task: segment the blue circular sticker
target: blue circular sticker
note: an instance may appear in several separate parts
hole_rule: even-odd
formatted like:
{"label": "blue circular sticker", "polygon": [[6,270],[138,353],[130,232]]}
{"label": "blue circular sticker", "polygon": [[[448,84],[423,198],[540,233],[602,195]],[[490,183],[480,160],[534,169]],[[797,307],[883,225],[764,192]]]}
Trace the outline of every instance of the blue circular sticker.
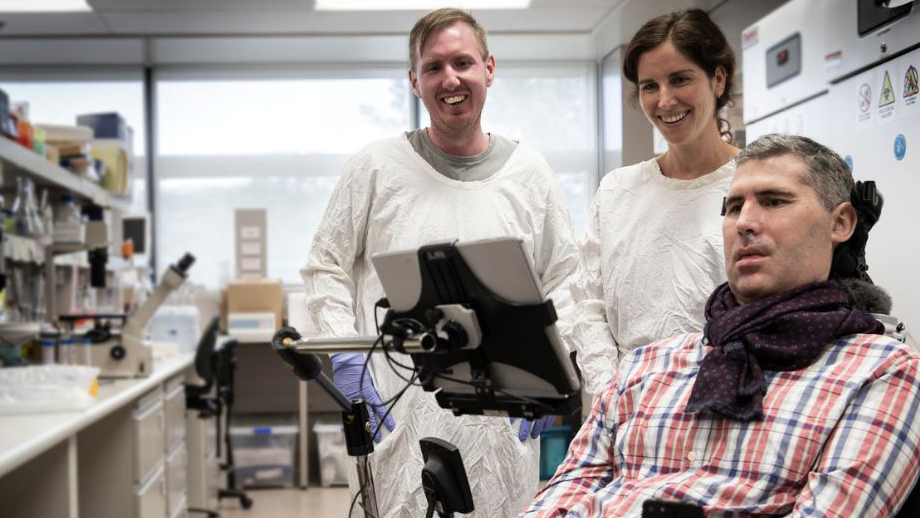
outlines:
{"label": "blue circular sticker", "polygon": [[899,161],[903,159],[906,153],[906,139],[903,134],[898,134],[894,141],[894,152],[895,158]]}
{"label": "blue circular sticker", "polygon": [[845,160],[846,163],[851,173],[852,171],[853,173],[853,159],[851,155],[846,155]]}

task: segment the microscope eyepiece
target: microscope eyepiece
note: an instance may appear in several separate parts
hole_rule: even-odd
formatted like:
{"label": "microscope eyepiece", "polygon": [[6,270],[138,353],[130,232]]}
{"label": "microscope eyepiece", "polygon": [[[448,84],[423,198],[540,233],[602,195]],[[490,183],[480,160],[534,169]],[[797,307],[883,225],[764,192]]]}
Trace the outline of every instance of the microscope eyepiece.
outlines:
{"label": "microscope eyepiece", "polygon": [[191,266],[195,261],[195,257],[189,253],[185,253],[183,257],[177,262],[176,268],[180,273],[185,274]]}

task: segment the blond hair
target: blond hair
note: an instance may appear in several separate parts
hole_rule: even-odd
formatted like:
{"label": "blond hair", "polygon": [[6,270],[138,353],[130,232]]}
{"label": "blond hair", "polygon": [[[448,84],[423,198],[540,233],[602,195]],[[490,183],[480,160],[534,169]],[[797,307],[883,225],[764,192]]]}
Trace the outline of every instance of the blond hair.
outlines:
{"label": "blond hair", "polygon": [[441,8],[427,14],[416,22],[410,33],[409,43],[410,63],[410,68],[414,70],[417,65],[417,57],[420,57],[421,50],[429,38],[435,33],[449,26],[459,22],[465,23],[471,27],[481,49],[483,61],[487,59],[489,54],[486,39],[486,32],[470,13],[454,8]]}

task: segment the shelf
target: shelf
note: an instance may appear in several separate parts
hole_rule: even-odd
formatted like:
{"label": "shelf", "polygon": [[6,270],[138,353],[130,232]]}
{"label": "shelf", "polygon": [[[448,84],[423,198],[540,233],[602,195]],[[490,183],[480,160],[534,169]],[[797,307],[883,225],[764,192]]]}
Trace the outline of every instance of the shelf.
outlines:
{"label": "shelf", "polygon": [[3,250],[4,256],[9,260],[21,262],[30,262],[40,264],[44,264],[44,249],[35,239],[21,236],[4,233],[3,238],[4,243]]}
{"label": "shelf", "polygon": [[41,330],[41,323],[37,322],[15,322],[11,323],[0,323],[0,339],[7,343],[16,344],[20,344],[36,337]]}
{"label": "shelf", "polygon": [[26,175],[34,179],[38,186],[54,186],[68,191],[81,198],[89,200],[96,204],[107,208],[112,207],[127,211],[130,204],[126,198],[113,196],[96,183],[79,177],[67,170],[48,161],[43,157],[6,138],[0,137],[0,172],[7,175]]}
{"label": "shelf", "polygon": [[[21,262],[29,262],[39,264],[44,264],[46,254],[46,250],[33,238],[15,235],[3,234],[4,243],[3,254],[9,260]],[[74,266],[82,268],[88,268],[89,264],[85,253],[79,253],[85,251],[85,245],[68,245],[57,244],[58,251],[66,252],[56,256],[54,260],[56,266]],[[106,269],[110,272],[116,273],[133,265],[122,257],[110,256],[108,259]],[[68,246],[72,247],[72,250],[65,250]]]}

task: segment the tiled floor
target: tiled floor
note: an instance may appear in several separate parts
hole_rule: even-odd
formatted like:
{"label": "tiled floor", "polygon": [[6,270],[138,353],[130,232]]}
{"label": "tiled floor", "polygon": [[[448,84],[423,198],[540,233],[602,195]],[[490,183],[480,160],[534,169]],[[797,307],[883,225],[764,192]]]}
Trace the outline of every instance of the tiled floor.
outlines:
{"label": "tiled floor", "polygon": [[[246,493],[255,501],[249,510],[243,510],[237,500],[223,500],[217,510],[222,518],[347,518],[347,513],[350,502],[350,495],[347,487],[311,487],[306,490],[294,489],[268,489],[250,490]],[[199,517],[204,515],[190,514],[190,517]]]}

